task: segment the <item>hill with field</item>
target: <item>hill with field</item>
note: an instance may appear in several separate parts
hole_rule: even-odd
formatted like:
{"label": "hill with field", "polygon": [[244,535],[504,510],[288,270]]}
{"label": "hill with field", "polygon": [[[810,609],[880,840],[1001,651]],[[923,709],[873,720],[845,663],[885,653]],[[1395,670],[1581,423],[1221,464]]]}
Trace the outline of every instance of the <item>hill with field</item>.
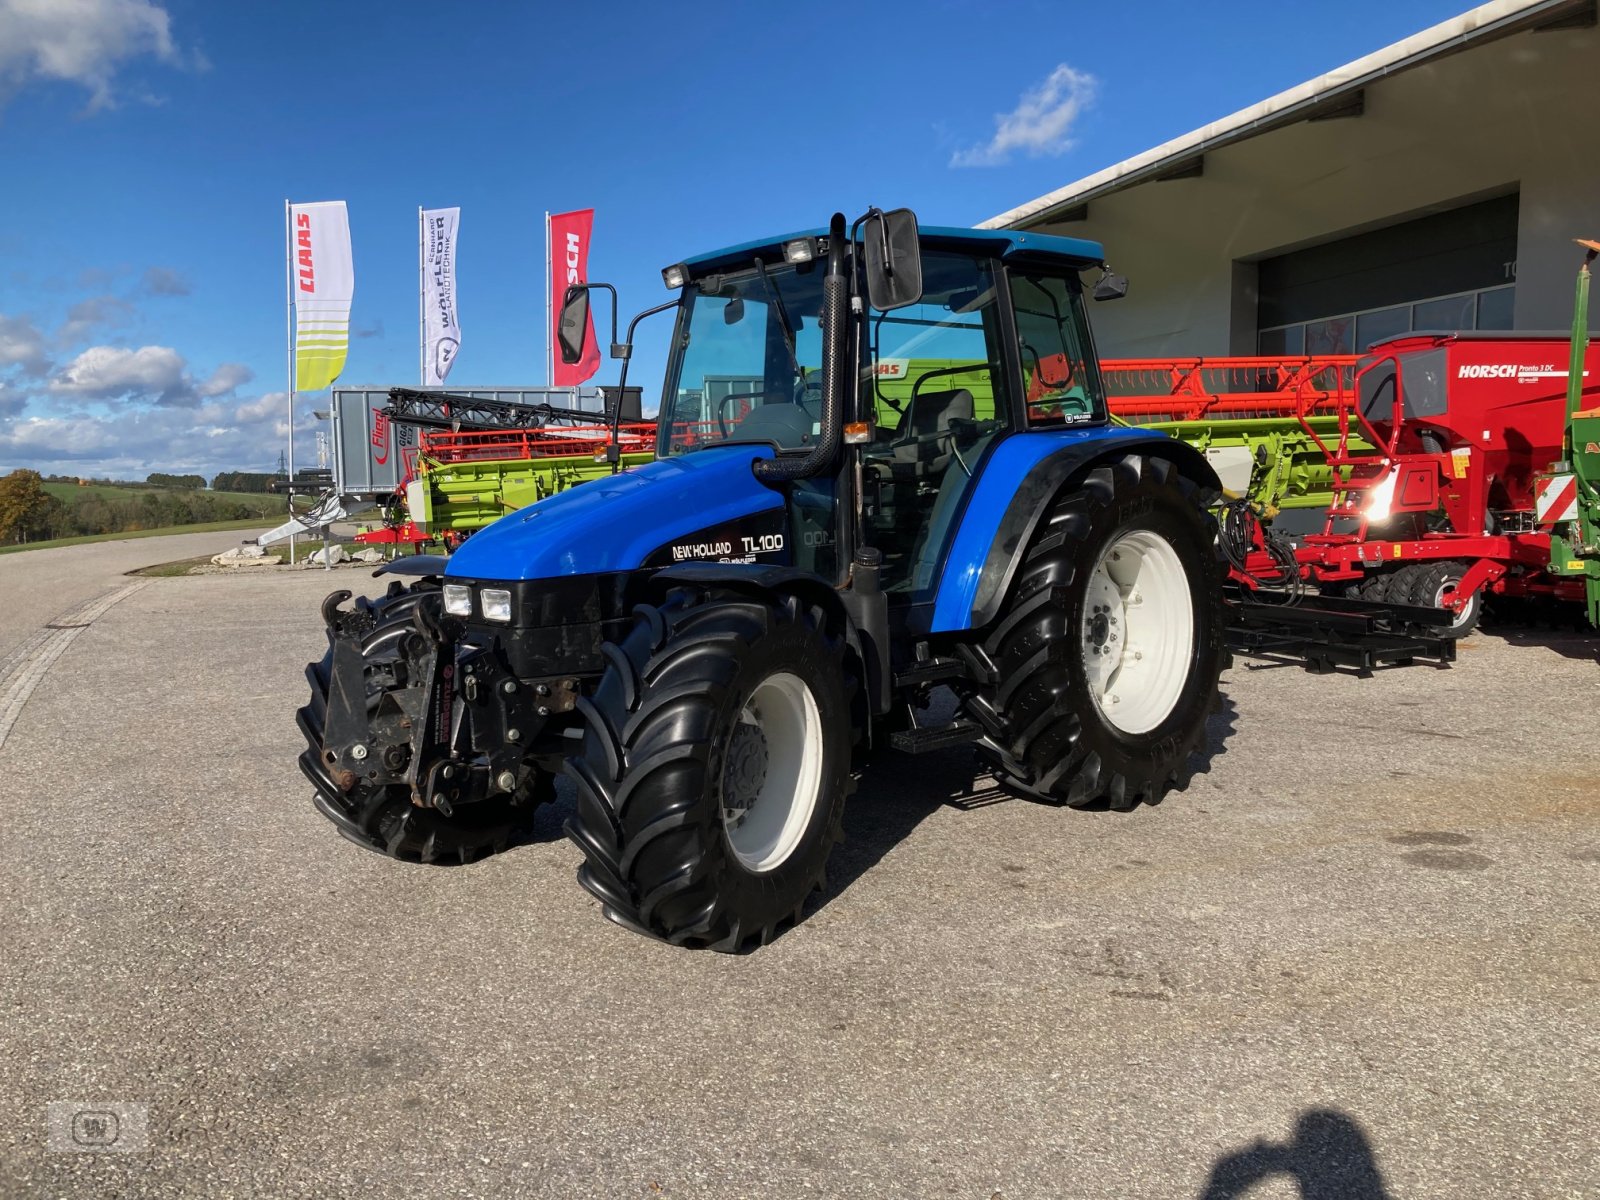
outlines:
{"label": "hill with field", "polygon": [[33,471],[19,470],[0,478],[0,545],[241,521],[281,522],[288,510],[285,497],[257,492],[212,490],[198,485],[168,486],[160,483],[106,480],[78,481],[57,478],[46,481]]}

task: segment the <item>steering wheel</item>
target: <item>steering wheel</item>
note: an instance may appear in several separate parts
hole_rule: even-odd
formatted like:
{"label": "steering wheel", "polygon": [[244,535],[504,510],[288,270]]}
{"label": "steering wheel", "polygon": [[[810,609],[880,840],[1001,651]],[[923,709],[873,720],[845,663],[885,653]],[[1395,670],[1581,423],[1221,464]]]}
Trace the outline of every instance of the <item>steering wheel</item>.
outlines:
{"label": "steering wheel", "polygon": [[767,393],[763,391],[742,393],[728,393],[718,401],[715,418],[720,435],[724,438],[730,437],[732,432],[728,416],[728,406],[731,401],[738,400],[747,401],[737,419],[741,420],[748,415],[752,407],[748,402],[757,398],[764,398]]}

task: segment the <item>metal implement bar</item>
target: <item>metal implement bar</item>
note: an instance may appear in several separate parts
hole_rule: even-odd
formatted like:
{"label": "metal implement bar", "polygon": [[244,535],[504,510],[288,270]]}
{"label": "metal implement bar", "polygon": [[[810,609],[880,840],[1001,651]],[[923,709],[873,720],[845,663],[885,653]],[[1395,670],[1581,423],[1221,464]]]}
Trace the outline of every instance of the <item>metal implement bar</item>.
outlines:
{"label": "metal implement bar", "polygon": [[480,399],[467,396],[397,387],[389,390],[390,404],[382,411],[390,420],[422,427],[454,430],[499,430],[534,429],[554,424],[573,423],[592,425],[605,418],[603,414],[542,404],[530,405]]}

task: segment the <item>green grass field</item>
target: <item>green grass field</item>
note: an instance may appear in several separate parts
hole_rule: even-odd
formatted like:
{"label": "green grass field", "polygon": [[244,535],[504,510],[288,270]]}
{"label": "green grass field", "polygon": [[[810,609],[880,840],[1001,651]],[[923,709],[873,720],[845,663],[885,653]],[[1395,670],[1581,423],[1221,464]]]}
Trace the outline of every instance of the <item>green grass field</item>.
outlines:
{"label": "green grass field", "polygon": [[[257,518],[236,521],[203,523],[152,529],[64,538],[14,545],[0,546],[0,555],[34,550],[128,539],[136,539],[181,534],[270,528],[271,521]],[[228,547],[219,545],[219,551]]]}
{"label": "green grass field", "polygon": [[71,483],[47,482],[42,485],[46,492],[69,505],[91,498],[112,501],[136,500],[145,494],[198,494],[214,497],[220,501],[235,501],[261,505],[261,511],[286,512],[286,505],[283,496],[259,493],[221,492],[97,483],[84,486]]}

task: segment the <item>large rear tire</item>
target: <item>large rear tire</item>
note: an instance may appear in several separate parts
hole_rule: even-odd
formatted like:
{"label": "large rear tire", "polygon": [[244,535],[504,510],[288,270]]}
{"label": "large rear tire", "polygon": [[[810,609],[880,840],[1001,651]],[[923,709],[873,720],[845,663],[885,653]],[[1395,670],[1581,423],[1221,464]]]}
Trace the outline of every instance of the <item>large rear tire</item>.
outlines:
{"label": "large rear tire", "polygon": [[679,589],[662,606],[636,608],[636,625],[620,645],[606,645],[608,667],[593,696],[577,702],[587,724],[580,751],[567,762],[577,789],[577,810],[565,830],[586,855],[578,881],[601,902],[606,917],[628,928],[682,946],[739,952],[764,944],[800,918],[808,896],[823,885],[825,862],[840,837],[843,806],[850,784],[851,721],[843,638],[828,628],[824,612],[791,596],[759,597],[723,590]]}
{"label": "large rear tire", "polygon": [[[299,758],[300,767],[315,789],[313,804],[350,842],[396,859],[431,864],[462,864],[502,851],[531,828],[534,808],[554,797],[553,777],[540,771],[517,793],[462,806],[448,819],[436,809],[413,806],[407,786],[357,780],[347,792],[340,788],[322,758],[323,727],[327,711],[333,652],[331,637],[329,649],[320,662],[308,664],[305,673],[311,688],[308,703],[297,712],[297,723],[309,745]],[[419,604],[436,603],[437,589],[424,586],[397,590],[375,600],[357,600],[371,611],[375,622],[362,641],[362,658],[372,665],[402,659],[405,639],[415,634],[414,613]],[[368,713],[375,713],[383,698],[382,688],[369,684]]]}
{"label": "large rear tire", "polygon": [[1188,785],[1190,755],[1203,747],[1207,716],[1220,708],[1218,677],[1228,660],[1222,590],[1214,526],[1198,487],[1166,460],[1132,455],[1091,471],[1080,487],[1060,495],[1026,552],[1007,607],[985,646],[999,680],[966,697],[966,710],[987,732],[978,745],[1005,784],[1036,797],[1079,807],[1102,799],[1117,811],[1159,801],[1168,788]]}

